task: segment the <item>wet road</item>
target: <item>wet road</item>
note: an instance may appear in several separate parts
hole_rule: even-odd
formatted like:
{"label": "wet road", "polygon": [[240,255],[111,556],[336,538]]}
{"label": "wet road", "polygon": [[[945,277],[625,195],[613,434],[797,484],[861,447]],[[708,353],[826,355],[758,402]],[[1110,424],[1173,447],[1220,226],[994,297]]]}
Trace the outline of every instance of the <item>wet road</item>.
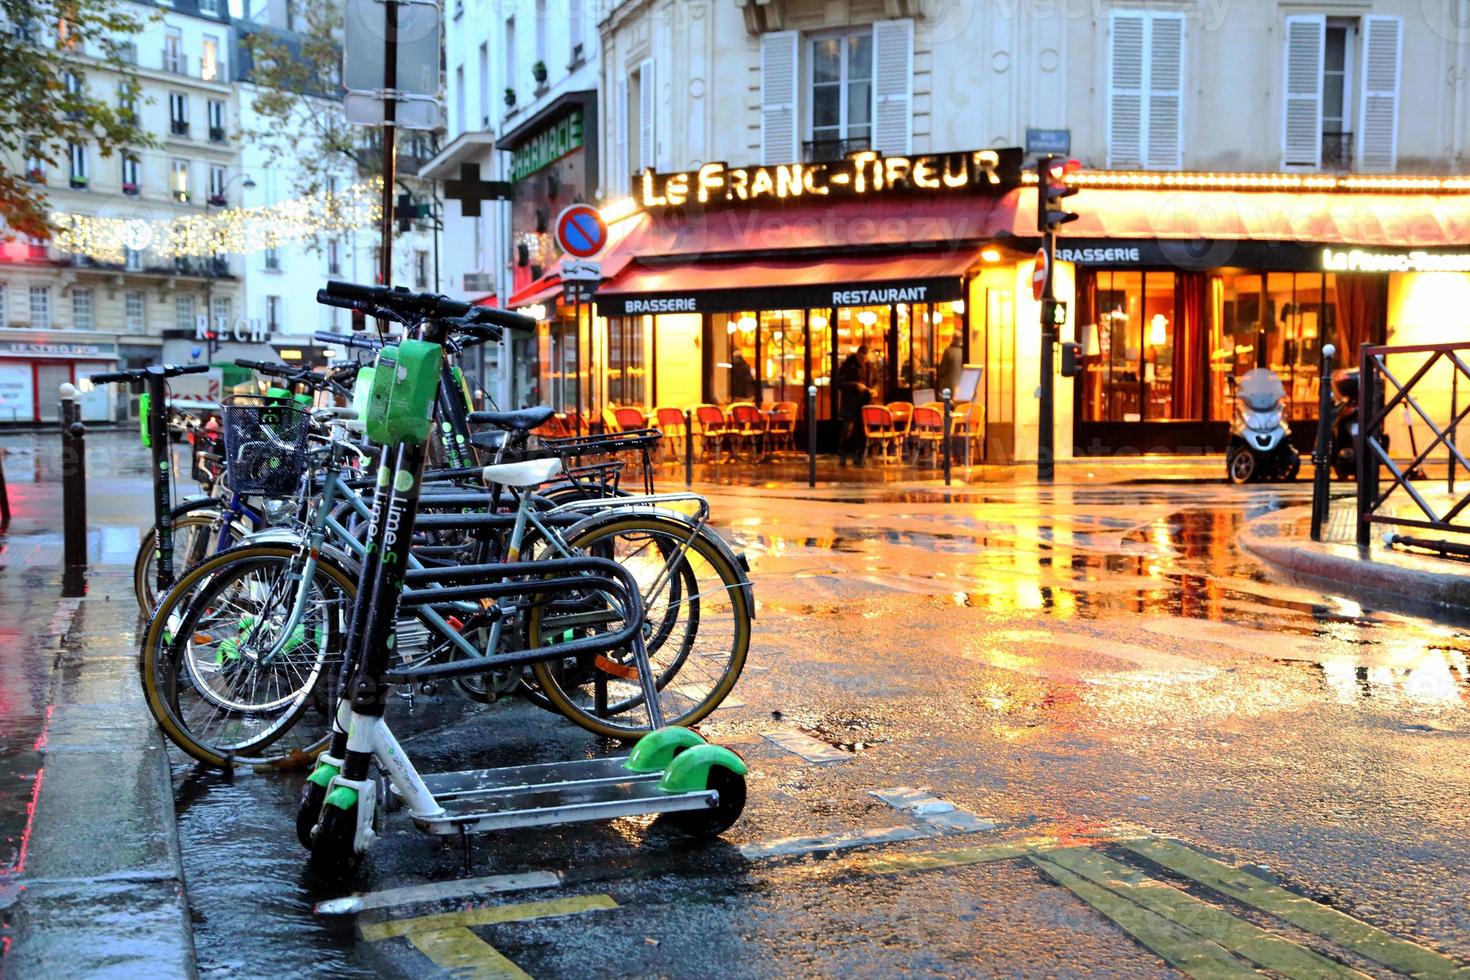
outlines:
{"label": "wet road", "polygon": [[[712,502],[725,531],[749,557],[760,605],[747,675],[704,733],[737,748],[751,765],[746,816],[719,842],[700,846],[649,820],[483,836],[466,879],[459,851],[417,834],[400,813],[389,817],[359,885],[386,906],[341,918],[311,914],[314,902],[344,894],[307,871],[291,827],[298,777],[218,777],[181,764],[175,770],[180,829],[202,974],[371,974],[560,975],[889,975],[904,971],[981,975],[1147,975],[1261,965],[1286,975],[1445,973],[1470,957],[1466,749],[1470,746],[1470,634],[1273,581],[1233,544],[1241,520],[1307,499],[1308,487],[1242,490],[1212,485],[1133,485],[1043,488],[999,485],[980,489],[744,490],[722,486]],[[519,702],[469,709],[448,697],[439,705],[418,698],[405,745],[423,771],[585,757],[605,750],[568,724]],[[428,900],[420,887],[434,882],[455,894]]]}

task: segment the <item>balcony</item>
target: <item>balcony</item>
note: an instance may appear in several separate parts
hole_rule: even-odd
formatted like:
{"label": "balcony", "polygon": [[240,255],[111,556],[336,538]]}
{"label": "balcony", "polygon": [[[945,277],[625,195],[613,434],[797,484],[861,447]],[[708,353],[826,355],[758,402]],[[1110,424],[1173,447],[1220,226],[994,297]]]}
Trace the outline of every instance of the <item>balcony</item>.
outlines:
{"label": "balcony", "polygon": [[211,126],[208,131],[208,135],[210,142],[217,143],[224,143],[226,140],[226,132],[223,126]]}
{"label": "balcony", "polygon": [[180,52],[164,49],[161,58],[161,69],[165,72],[182,76],[188,76],[188,58]]}
{"label": "balcony", "polygon": [[176,120],[171,120],[170,129],[171,135],[181,137],[188,137],[190,129],[189,123],[185,120]]}
{"label": "balcony", "polygon": [[1354,142],[1352,133],[1322,133],[1321,169],[1346,172],[1352,169],[1354,162]]}
{"label": "balcony", "polygon": [[802,142],[803,162],[809,163],[838,161],[844,159],[848,154],[869,149],[870,145],[868,138],[853,139],[819,140]]}

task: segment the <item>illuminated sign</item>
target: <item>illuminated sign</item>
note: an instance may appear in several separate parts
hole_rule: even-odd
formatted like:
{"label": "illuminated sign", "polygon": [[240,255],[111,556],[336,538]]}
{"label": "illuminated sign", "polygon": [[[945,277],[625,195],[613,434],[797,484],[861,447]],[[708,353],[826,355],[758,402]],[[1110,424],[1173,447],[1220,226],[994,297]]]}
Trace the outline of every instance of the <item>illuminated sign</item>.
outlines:
{"label": "illuminated sign", "polygon": [[269,338],[270,332],[258,318],[239,317],[230,328],[227,317],[222,315],[215,318],[215,326],[212,337],[209,327],[209,315],[199,313],[196,317],[196,327],[194,339],[200,341],[233,339],[236,343],[265,343]]}
{"label": "illuminated sign", "polygon": [[576,107],[573,112],[519,146],[512,151],[511,180],[518,181],[539,171],[564,156],[583,147],[584,133],[582,110]]}
{"label": "illuminated sign", "polygon": [[695,171],[661,174],[647,168],[634,180],[633,195],[648,210],[687,205],[713,207],[751,202],[874,196],[887,193],[960,192],[999,194],[1020,185],[1023,152],[1019,147],[907,156],[886,156],[871,150],[852,153],[843,160],[734,168],[720,162],[706,164]]}
{"label": "illuminated sign", "polygon": [[832,294],[832,306],[861,306],[884,305],[895,303],[924,302],[928,291],[926,285],[905,287],[870,289],[851,289],[834,290]]}
{"label": "illuminated sign", "polygon": [[1382,252],[1359,249],[1348,250],[1324,248],[1321,255],[1322,270],[1336,272],[1470,272],[1470,253],[1441,253],[1416,250],[1405,252]]}
{"label": "illuminated sign", "polygon": [[6,356],[61,357],[108,359],[115,357],[117,349],[113,343],[45,342],[0,341],[0,357]]}
{"label": "illuminated sign", "polygon": [[1137,247],[1089,247],[1073,248],[1058,246],[1055,250],[1056,256],[1059,260],[1081,264],[1122,263],[1140,263],[1142,259],[1141,249]]}
{"label": "illuminated sign", "polygon": [[624,313],[629,314],[647,314],[681,312],[696,312],[696,300],[692,297],[677,297],[675,298],[643,299],[627,299],[624,305]]}

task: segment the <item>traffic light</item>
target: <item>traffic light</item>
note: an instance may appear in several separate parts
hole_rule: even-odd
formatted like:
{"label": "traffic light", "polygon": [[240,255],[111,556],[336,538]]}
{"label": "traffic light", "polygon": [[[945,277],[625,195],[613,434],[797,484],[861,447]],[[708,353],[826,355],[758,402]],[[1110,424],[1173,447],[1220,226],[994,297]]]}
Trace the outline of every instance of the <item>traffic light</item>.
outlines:
{"label": "traffic light", "polygon": [[1081,163],[1076,160],[1047,155],[1039,157],[1036,164],[1038,177],[1037,230],[1043,234],[1052,233],[1061,225],[1078,219],[1079,214],[1062,209],[1061,202],[1064,198],[1078,193],[1078,189],[1067,184],[1068,176],[1081,170]]}
{"label": "traffic light", "polygon": [[1075,377],[1081,373],[1081,362],[1082,356],[1080,344],[1073,342],[1062,342],[1061,346],[1061,359],[1060,374],[1064,377]]}
{"label": "traffic light", "polygon": [[409,234],[413,229],[413,223],[416,216],[416,212],[411,195],[405,192],[398,194],[394,212],[397,223],[397,229],[400,234]]}
{"label": "traffic light", "polygon": [[1054,299],[1043,299],[1042,304],[1042,323],[1061,327],[1067,322],[1067,302]]}

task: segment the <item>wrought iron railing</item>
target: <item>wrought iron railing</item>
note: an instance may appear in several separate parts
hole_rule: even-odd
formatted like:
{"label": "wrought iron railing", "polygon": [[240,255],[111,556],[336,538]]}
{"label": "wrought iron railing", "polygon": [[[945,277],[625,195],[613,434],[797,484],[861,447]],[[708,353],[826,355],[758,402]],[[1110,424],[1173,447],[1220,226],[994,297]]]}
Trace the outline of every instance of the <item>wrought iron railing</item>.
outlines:
{"label": "wrought iron railing", "polygon": [[[1359,430],[1356,442],[1358,494],[1357,503],[1357,542],[1361,547],[1370,544],[1373,524],[1396,525],[1447,532],[1470,533],[1470,521],[1463,516],[1470,503],[1470,493],[1456,497],[1456,467],[1470,471],[1470,462],[1455,443],[1458,427],[1470,414],[1470,397],[1463,407],[1458,404],[1461,376],[1470,382],[1470,342],[1442,344],[1362,347],[1360,357]],[[1395,411],[1403,412],[1410,427],[1422,421],[1432,435],[1421,448],[1411,434],[1407,465],[1390,456],[1385,426]],[[1425,463],[1441,449],[1446,457],[1445,496],[1430,492]],[[1437,364],[1449,367],[1447,406],[1443,390],[1430,393],[1431,386],[1443,385],[1444,368],[1432,373]],[[1412,365],[1416,355],[1423,355],[1405,382],[1399,380],[1406,358]],[[1389,357],[1394,357],[1398,373],[1389,368]],[[1412,506],[1403,507],[1403,496],[1412,501]]]}
{"label": "wrought iron railing", "polygon": [[1322,169],[1345,171],[1352,169],[1354,161],[1353,156],[1354,142],[1352,133],[1322,133]]}
{"label": "wrought iron railing", "polygon": [[803,142],[803,163],[840,161],[851,153],[869,149],[869,140],[865,138],[835,139],[809,141]]}

